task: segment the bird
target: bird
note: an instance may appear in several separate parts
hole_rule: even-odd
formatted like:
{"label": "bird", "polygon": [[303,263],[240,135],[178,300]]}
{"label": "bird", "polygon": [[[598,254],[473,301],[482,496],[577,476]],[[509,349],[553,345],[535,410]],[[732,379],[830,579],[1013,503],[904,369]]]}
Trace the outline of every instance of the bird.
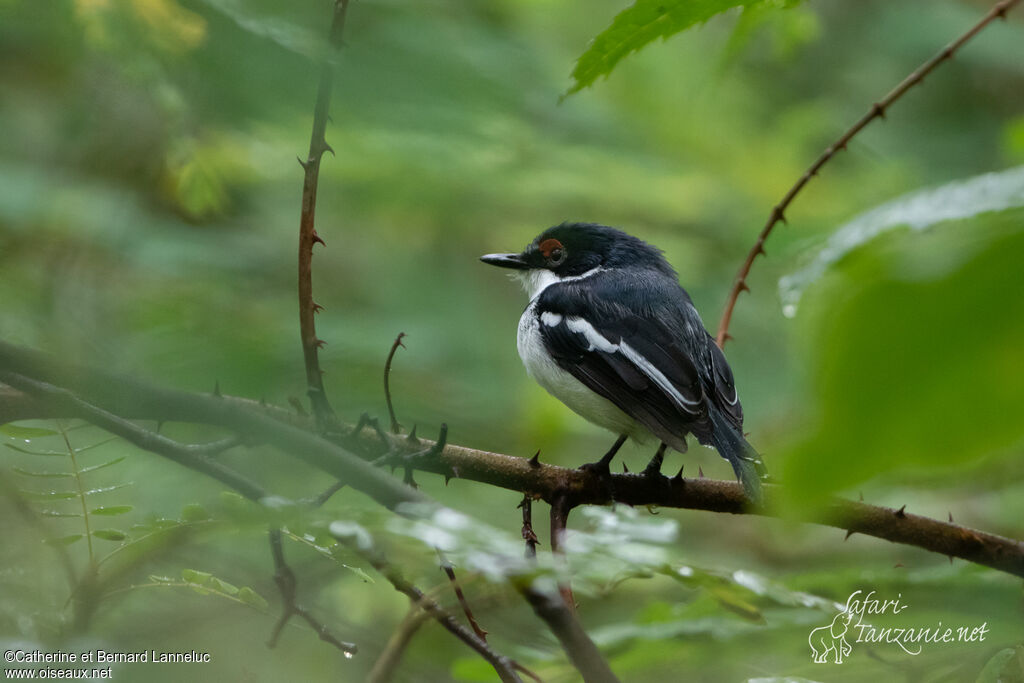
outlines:
{"label": "bird", "polygon": [[701,444],[712,447],[731,465],[748,498],[756,504],[762,501],[761,478],[765,471],[760,455],[744,438],[742,408],[732,372],[724,354],[704,326],[699,313],[660,249],[619,229],[594,223],[566,222],[543,231],[521,253],[493,253],[479,257],[485,264],[513,270],[530,298],[518,324],[517,349],[528,374],[548,392],[583,418],[618,435],[614,444],[599,461],[583,466],[610,485],[610,462],[629,437],[642,444],[654,436],[661,444],[642,474],[659,477],[666,448],[686,453],[690,434]]}

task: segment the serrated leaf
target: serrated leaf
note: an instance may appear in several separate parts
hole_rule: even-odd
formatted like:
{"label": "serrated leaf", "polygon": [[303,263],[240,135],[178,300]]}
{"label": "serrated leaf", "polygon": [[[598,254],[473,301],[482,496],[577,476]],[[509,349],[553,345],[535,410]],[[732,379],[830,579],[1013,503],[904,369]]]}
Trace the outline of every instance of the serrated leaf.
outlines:
{"label": "serrated leaf", "polygon": [[43,451],[35,451],[15,444],[7,443],[2,444],[11,449],[22,453],[39,456],[60,457],[67,457],[68,453],[64,452],[47,450]]}
{"label": "serrated leaf", "polygon": [[96,515],[112,516],[125,514],[134,509],[132,505],[120,505],[118,506],[100,506],[90,511],[91,514]]}
{"label": "serrated leaf", "polygon": [[126,459],[127,456],[122,456],[104,463],[83,468],[79,472],[80,474],[84,474],[105,468],[119,463]]}
{"label": "serrated leaf", "polygon": [[181,515],[182,522],[191,522],[204,521],[211,518],[211,516],[207,510],[201,505],[197,503],[193,503],[183,507]]}
{"label": "serrated leaf", "polygon": [[806,266],[781,278],[778,285],[784,316],[794,317],[803,292],[849,254],[887,232],[900,228],[922,231],[940,222],[965,219],[984,213],[997,212],[1024,206],[1024,165],[1002,171],[988,173],[909,193],[862,213],[837,229]]}
{"label": "serrated leaf", "polygon": [[12,424],[4,424],[0,426],[0,433],[15,438],[23,439],[27,440],[40,437],[53,436],[59,433],[56,431],[41,428],[25,427]]}
{"label": "serrated leaf", "polygon": [[26,476],[41,478],[63,478],[72,477],[75,475],[70,472],[40,472],[28,470],[16,466],[12,466],[12,470],[17,473]]}
{"label": "serrated leaf", "polygon": [[249,587],[242,587],[238,592],[236,597],[243,602],[259,609],[266,609],[269,607],[269,603],[261,596]]}
{"label": "serrated leaf", "polygon": [[707,21],[717,15],[733,8],[764,4],[765,0],[636,0],[633,5],[619,13],[608,27],[595,37],[587,49],[578,59],[572,74],[574,82],[564,96],[570,95],[591,85],[601,76],[607,77],[619,62],[629,54],[641,49],[658,38],[665,39],[677,33]]}
{"label": "serrated leaf", "polygon": [[1006,680],[1003,676],[1005,670],[1016,654],[1015,650],[1011,648],[1006,648],[996,653],[986,664],[976,679],[976,683],[1001,683]]}
{"label": "serrated leaf", "polygon": [[103,540],[116,541],[123,541],[128,537],[125,532],[115,529],[100,529],[92,531],[92,535]]}
{"label": "serrated leaf", "polygon": [[69,545],[79,540],[85,536],[82,534],[72,534],[70,535],[57,538],[47,539],[44,542],[50,545]]}

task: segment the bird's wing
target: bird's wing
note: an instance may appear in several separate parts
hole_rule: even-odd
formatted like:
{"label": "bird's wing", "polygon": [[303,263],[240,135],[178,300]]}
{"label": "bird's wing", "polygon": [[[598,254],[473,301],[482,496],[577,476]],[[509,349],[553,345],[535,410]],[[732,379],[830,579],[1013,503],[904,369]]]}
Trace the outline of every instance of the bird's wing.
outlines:
{"label": "bird's wing", "polygon": [[[643,288],[637,289],[628,281],[602,283],[563,283],[548,287],[538,300],[539,328],[546,349],[561,368],[645,426],[660,439],[680,450],[685,449],[685,434],[692,433],[703,442],[709,437],[711,428],[704,384],[686,345],[677,331],[686,322],[672,318],[672,306],[652,307],[651,292]],[[614,292],[614,298],[601,295]],[[661,305],[664,297],[655,297]]]}
{"label": "bird's wing", "polygon": [[708,349],[708,356],[710,360],[711,370],[708,380],[712,388],[713,399],[715,403],[727,417],[734,427],[742,434],[743,418],[743,411],[735,384],[733,374],[723,353],[709,333],[705,332],[706,336],[705,342]]}

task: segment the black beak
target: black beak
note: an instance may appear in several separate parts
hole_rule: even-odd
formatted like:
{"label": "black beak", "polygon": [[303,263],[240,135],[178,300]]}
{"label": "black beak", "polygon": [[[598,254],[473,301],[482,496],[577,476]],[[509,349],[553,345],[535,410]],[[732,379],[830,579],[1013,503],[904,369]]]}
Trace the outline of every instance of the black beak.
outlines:
{"label": "black beak", "polygon": [[499,267],[523,270],[529,269],[530,265],[525,262],[520,254],[513,254],[509,253],[503,254],[489,254],[479,257],[482,262]]}

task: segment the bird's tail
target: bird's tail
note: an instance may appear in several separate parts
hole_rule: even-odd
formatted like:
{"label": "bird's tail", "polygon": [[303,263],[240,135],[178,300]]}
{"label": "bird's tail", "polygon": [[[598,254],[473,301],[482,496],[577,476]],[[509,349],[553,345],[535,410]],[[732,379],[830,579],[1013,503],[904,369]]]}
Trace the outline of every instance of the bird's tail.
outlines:
{"label": "bird's tail", "polygon": [[760,505],[763,501],[761,486],[761,478],[766,472],[762,459],[755,449],[746,441],[742,435],[716,408],[712,408],[710,414],[714,428],[711,442],[721,456],[731,464],[739,481],[743,486],[747,495],[755,504]]}

